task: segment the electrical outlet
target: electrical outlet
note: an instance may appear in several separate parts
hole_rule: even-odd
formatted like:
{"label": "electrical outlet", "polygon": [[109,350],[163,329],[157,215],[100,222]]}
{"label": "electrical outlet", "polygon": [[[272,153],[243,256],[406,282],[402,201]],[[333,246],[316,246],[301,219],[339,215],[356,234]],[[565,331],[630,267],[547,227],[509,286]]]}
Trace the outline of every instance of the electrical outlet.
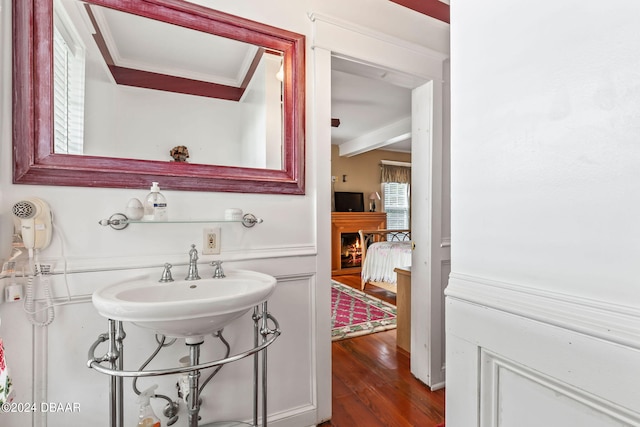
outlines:
{"label": "electrical outlet", "polygon": [[211,255],[220,254],[221,240],[221,235],[220,228],[219,227],[215,228],[208,228],[204,229],[203,234],[203,249],[202,253],[205,255]]}

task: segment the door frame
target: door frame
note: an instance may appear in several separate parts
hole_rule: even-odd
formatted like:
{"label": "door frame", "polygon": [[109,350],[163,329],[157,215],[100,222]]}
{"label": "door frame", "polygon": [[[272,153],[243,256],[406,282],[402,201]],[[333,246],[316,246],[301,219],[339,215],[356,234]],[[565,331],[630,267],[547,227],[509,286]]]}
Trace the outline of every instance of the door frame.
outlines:
{"label": "door frame", "polygon": [[[419,45],[414,44],[362,26],[324,15],[312,13],[309,17],[313,23],[313,36],[310,47],[313,52],[313,104],[311,108],[317,157],[308,161],[316,162],[317,178],[318,288],[317,295],[318,329],[329,324],[330,302],[328,284],[324,290],[322,284],[330,283],[330,243],[331,145],[331,58],[336,57],[368,64],[400,73],[415,81],[413,89],[424,85],[431,89],[417,94],[418,98],[429,95],[429,105],[443,106],[443,76],[444,64],[448,56]],[[441,264],[441,255],[437,248],[442,248],[442,209],[424,216],[421,212],[424,205],[430,211],[434,210],[433,198],[442,197],[442,192],[434,188],[441,185],[441,178],[434,179],[428,174],[428,188],[425,193],[427,198],[426,204],[415,205],[418,212],[412,209],[412,226],[417,227],[427,224],[429,232],[419,234],[415,241],[416,247],[427,249],[426,254],[411,262],[427,264],[427,268],[418,268],[416,276],[412,275],[412,353],[411,372],[428,386],[440,387],[444,385],[444,361],[442,357],[431,357],[430,352],[436,338],[442,342],[438,353],[443,354],[444,334],[430,332],[431,316],[443,313],[441,303],[433,297],[434,275],[440,274],[440,269],[430,267]],[[420,142],[428,145],[420,149],[430,153],[427,160],[430,166],[442,159],[443,131],[442,108],[430,108],[429,116],[423,117],[412,111],[412,132],[424,134]],[[327,333],[318,333],[317,348],[318,372],[330,372],[330,339],[322,341]],[[330,380],[318,384],[319,402],[324,401],[330,409]],[[425,178],[418,172],[414,172],[413,182],[421,182]],[[442,167],[430,167],[429,171],[442,172]],[[441,280],[438,276],[437,288],[441,289]],[[412,168],[413,172],[421,169],[426,172],[425,168]],[[416,192],[412,188],[412,204]],[[426,311],[424,301],[430,306]]]}

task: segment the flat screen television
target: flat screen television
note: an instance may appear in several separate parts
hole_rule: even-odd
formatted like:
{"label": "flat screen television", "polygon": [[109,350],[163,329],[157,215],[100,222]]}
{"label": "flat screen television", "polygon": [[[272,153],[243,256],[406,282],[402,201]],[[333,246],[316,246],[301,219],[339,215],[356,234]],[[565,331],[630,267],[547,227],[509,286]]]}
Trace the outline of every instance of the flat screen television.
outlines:
{"label": "flat screen television", "polygon": [[364,197],[363,193],[351,192],[334,192],[335,200],[335,212],[364,212]]}

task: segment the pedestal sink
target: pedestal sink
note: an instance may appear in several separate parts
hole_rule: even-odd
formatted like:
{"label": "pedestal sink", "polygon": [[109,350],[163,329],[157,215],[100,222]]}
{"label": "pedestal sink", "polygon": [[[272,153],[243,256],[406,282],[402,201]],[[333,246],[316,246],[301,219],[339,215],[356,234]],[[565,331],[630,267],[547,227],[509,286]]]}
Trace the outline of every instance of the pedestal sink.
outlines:
{"label": "pedestal sink", "polygon": [[105,287],[95,292],[92,297],[93,304],[100,314],[109,319],[131,322],[143,328],[149,329],[169,337],[186,338],[187,343],[200,343],[205,335],[216,332],[243,315],[253,307],[267,300],[275,289],[276,279],[266,274],[245,270],[226,271],[226,278],[214,278],[188,281],[182,280],[159,284],[158,277],[141,277],[116,283]]}

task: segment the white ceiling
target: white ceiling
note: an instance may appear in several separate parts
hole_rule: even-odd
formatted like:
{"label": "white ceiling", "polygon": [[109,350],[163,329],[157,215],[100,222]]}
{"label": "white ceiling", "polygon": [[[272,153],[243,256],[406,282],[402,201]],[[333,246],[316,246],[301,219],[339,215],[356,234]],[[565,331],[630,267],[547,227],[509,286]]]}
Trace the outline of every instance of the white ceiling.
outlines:
{"label": "white ceiling", "polygon": [[332,144],[340,146],[340,155],[351,156],[378,148],[411,153],[410,132],[411,100],[411,88],[416,86],[415,78],[369,65],[335,57],[332,60],[332,117],[340,120],[340,126],[332,129]]}

